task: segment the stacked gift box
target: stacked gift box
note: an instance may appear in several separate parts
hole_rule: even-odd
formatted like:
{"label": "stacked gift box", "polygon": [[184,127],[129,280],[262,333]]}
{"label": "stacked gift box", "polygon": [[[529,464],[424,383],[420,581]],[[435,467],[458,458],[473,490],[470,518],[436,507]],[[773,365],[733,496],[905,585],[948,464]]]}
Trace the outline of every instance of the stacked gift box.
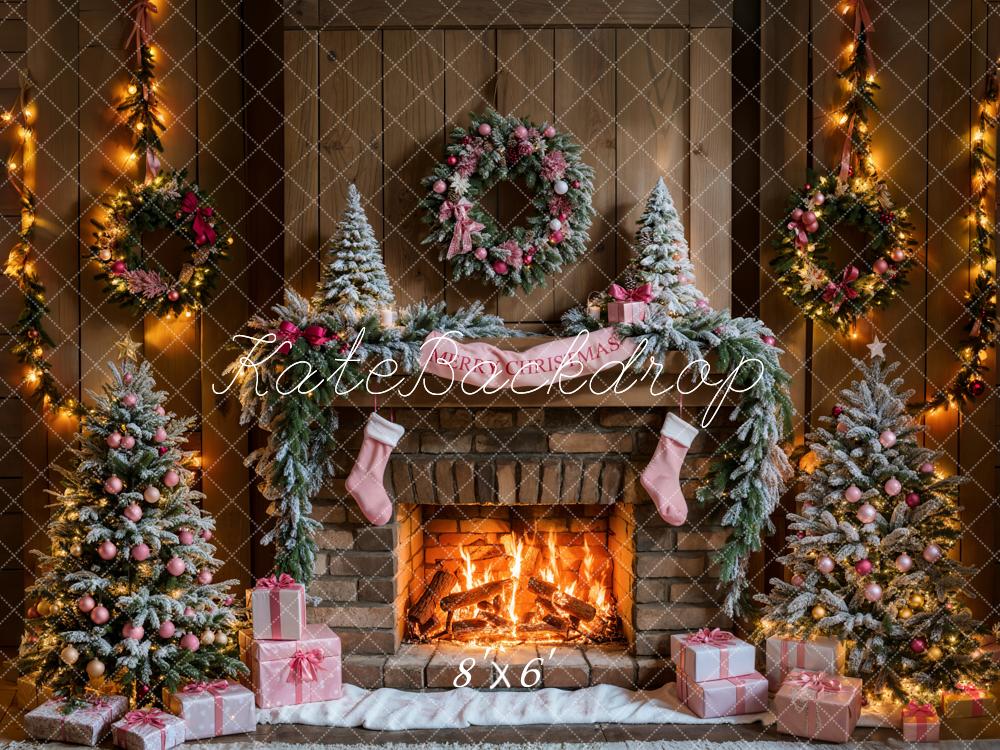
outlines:
{"label": "stacked gift box", "polygon": [[766,679],[755,670],[755,648],[726,631],[703,629],[695,633],[671,636],[671,656],[677,669],[677,694],[688,708],[702,718],[709,718],[762,712],[767,710],[768,692]]}

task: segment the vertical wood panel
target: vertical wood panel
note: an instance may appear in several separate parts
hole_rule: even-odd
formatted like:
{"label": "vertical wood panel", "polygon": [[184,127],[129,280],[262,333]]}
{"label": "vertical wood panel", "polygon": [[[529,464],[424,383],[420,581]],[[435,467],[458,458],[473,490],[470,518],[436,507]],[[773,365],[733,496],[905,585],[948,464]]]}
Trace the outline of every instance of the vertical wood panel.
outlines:
{"label": "vertical wood panel", "polygon": [[689,186],[689,59],[690,44],[689,31],[682,29],[654,29],[647,31],[617,30],[618,65],[616,77],[618,115],[617,134],[618,269],[624,268],[631,256],[630,243],[634,240],[636,223],[644,204],[658,177],[663,176],[684,223],[688,228]]}
{"label": "vertical wood panel", "polygon": [[284,235],[284,254],[286,282],[293,290],[307,296],[312,294],[318,275],[321,240],[319,234],[319,158],[318,149],[319,107],[318,34],[306,31],[285,31],[284,99],[285,131],[285,166],[284,195],[287,229]]}
{"label": "vertical wood panel", "polygon": [[[469,127],[469,112],[483,112],[489,107],[496,107],[497,85],[496,30],[473,31],[448,29],[444,32],[445,72],[445,139],[454,127]],[[477,300],[483,300],[486,311],[495,314],[498,309],[498,292],[475,279],[464,279],[455,283],[450,277],[450,264],[446,264],[447,281],[445,295],[450,310],[467,305]],[[478,202],[480,206],[496,218],[498,209],[497,194],[492,191]],[[440,252],[441,247],[433,247],[434,251]]]}
{"label": "vertical wood panel", "polygon": [[588,252],[573,266],[553,280],[552,306],[555,318],[571,306],[585,302],[590,292],[604,290],[615,277],[616,266],[614,229],[616,220],[615,191],[616,144],[615,139],[615,31],[608,28],[583,31],[559,29],[555,33],[555,114],[557,127],[568,131],[583,150],[582,158],[595,171],[593,205],[595,214],[589,233]]}
{"label": "vertical wood panel", "polygon": [[423,229],[417,203],[422,198],[420,181],[441,157],[443,146],[442,138],[444,89],[443,31],[417,31],[384,31],[385,95],[383,99],[384,115],[385,253],[386,267],[395,285],[398,304],[405,305],[423,299],[432,302],[443,300],[444,274],[443,263],[437,260],[439,250],[419,243]]}
{"label": "vertical wood panel", "polygon": [[[497,46],[498,54],[498,108],[501,113],[527,117],[535,122],[552,121],[554,100],[554,32],[550,30],[498,30]],[[507,297],[502,297],[499,302],[499,314],[508,320],[551,321],[556,318],[551,287],[558,279],[549,278],[545,288],[537,289],[529,294],[520,293]],[[501,225],[523,224],[527,216],[528,196],[523,186],[506,183],[499,187],[499,218]]]}
{"label": "vertical wood panel", "polygon": [[691,40],[690,215],[691,252],[698,286],[708,297],[713,309],[731,308],[732,286],[732,259],[730,247],[730,218],[732,214],[732,141],[731,122],[732,92],[730,66],[731,30],[725,27],[693,31]]}

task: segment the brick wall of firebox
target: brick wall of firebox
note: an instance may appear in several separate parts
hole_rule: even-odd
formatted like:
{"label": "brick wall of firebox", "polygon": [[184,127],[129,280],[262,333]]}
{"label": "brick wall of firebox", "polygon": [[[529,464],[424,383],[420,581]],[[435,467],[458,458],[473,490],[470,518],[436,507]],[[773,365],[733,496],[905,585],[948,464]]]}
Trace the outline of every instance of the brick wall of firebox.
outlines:
{"label": "brick wall of firebox", "polygon": [[728,624],[717,608],[717,577],[709,559],[726,538],[716,519],[691,500],[711,454],[725,433],[718,427],[700,431],[684,463],[682,479],[690,510],[688,522],[677,529],[664,524],[637,479],[653,452],[667,409],[585,408],[566,407],[465,409],[399,409],[379,412],[407,428],[386,471],[385,487],[395,499],[396,515],[388,525],[376,529],[366,522],[343,487],[360,444],[369,410],[343,409],[338,437],[341,448],[335,459],[338,478],[316,499],[314,516],[324,524],[318,540],[317,576],[309,592],[321,601],[309,611],[312,621],[328,623],[342,637],[345,655],[345,680],[366,686],[393,685],[393,656],[403,643],[405,611],[423,585],[414,578],[424,558],[421,505],[487,505],[626,504],[628,511],[610,515],[620,547],[616,549],[616,591],[631,591],[619,603],[629,647],[639,661],[660,659],[669,653],[669,633],[701,626]]}

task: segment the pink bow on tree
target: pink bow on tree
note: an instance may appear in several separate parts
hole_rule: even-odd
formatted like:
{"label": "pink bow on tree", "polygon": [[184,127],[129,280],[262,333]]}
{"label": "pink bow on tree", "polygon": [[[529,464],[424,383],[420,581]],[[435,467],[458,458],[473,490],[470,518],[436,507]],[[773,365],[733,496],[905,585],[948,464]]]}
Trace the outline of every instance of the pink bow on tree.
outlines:
{"label": "pink bow on tree", "polygon": [[294,588],[299,585],[291,576],[286,573],[282,573],[277,576],[273,575],[259,579],[256,583],[256,588],[261,589],[283,589]]}
{"label": "pink bow on tree", "polygon": [[312,649],[306,651],[296,650],[290,661],[289,682],[312,682],[317,680],[323,657],[323,652],[319,649]]}
{"label": "pink bow on tree", "polygon": [[645,283],[634,288],[626,288],[614,283],[609,288],[609,295],[615,300],[619,302],[642,302],[647,303],[653,301],[652,283]]}
{"label": "pink bow on tree", "polygon": [[457,255],[466,254],[473,251],[472,234],[477,233],[484,229],[485,225],[474,220],[469,214],[472,205],[467,199],[463,198],[457,202],[445,201],[439,210],[439,220],[443,222],[453,218],[455,222],[454,232],[445,258],[450,259]]}
{"label": "pink bow on tree", "polygon": [[188,694],[199,694],[207,692],[213,695],[217,695],[227,690],[229,686],[228,680],[223,679],[210,682],[203,681],[190,683],[182,688],[181,692]]}
{"label": "pink bow on tree", "polygon": [[841,682],[837,679],[827,674],[820,672],[814,672],[804,671],[798,673],[795,677],[791,679],[791,684],[795,685],[803,689],[811,690],[818,693],[825,692],[839,692],[842,688]]}
{"label": "pink bow on tree", "polygon": [[860,277],[860,270],[856,267],[852,265],[844,269],[840,283],[829,282],[825,288],[821,298],[825,301],[830,302],[842,295],[844,299],[854,299],[858,297],[859,293],[852,285]]}
{"label": "pink bow on tree", "polygon": [[688,644],[703,644],[716,645],[725,644],[731,642],[734,637],[732,633],[716,628],[714,629],[702,628],[686,639]]}

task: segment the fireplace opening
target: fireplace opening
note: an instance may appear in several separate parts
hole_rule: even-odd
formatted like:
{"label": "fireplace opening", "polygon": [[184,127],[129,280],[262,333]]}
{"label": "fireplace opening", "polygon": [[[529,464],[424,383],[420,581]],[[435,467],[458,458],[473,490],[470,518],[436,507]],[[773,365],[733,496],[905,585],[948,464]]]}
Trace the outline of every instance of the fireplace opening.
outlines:
{"label": "fireplace opening", "polygon": [[633,555],[625,511],[613,505],[489,506],[467,505],[417,506],[407,515],[411,521],[401,526],[401,533],[410,535],[402,547],[410,550],[408,597],[405,608],[404,636],[407,641],[421,643],[453,643],[480,646],[504,647],[523,644],[590,645],[625,641],[630,628],[632,565]]}

